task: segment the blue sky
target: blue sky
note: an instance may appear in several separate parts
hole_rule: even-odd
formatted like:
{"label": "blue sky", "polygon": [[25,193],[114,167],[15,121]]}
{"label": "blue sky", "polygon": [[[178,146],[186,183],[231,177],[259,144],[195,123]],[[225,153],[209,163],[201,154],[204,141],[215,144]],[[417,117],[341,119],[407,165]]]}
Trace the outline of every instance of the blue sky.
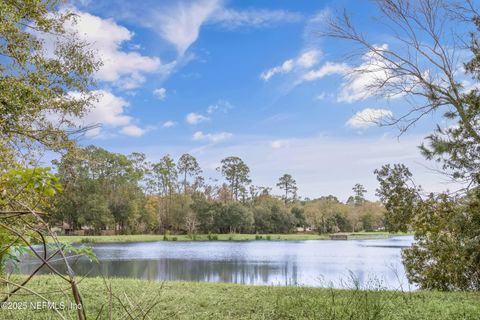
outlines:
{"label": "blue sky", "polygon": [[[97,74],[99,100],[81,123],[101,123],[102,127],[91,132],[80,141],[82,145],[94,144],[115,152],[128,153],[135,151],[144,152],[150,161],[157,161],[166,153],[176,158],[187,151],[197,157],[207,177],[219,178],[215,168],[223,157],[232,155],[239,156],[251,167],[253,184],[274,187],[279,176],[289,172],[297,180],[300,195],[312,198],[333,193],[345,201],[356,182],[366,185],[369,199],[374,199],[376,184],[373,170],[386,163],[403,162],[410,166],[420,183],[433,192],[446,188],[444,178],[433,173],[434,164],[423,161],[417,148],[422,138],[432,130],[436,117],[427,117],[398,140],[396,127],[380,128],[364,120],[402,114],[407,107],[402,98],[382,99],[365,90],[363,78],[345,80],[354,62],[345,58],[352,51],[351,44],[318,37],[327,18],[337,10],[345,8],[352,13],[356,24],[378,45],[396,45],[390,36],[371,24],[375,9],[370,1],[233,1],[209,0],[187,1],[83,1],[75,1],[70,8],[78,14],[78,23],[71,27],[97,51],[105,63]],[[360,56],[356,63],[364,61]]]}

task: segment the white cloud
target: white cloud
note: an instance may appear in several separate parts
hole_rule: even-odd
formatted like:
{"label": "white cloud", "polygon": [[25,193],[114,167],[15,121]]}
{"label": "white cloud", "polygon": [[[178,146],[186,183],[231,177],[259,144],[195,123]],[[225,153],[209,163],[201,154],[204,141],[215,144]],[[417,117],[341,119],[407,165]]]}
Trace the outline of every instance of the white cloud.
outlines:
{"label": "white cloud", "polygon": [[351,69],[349,66],[344,63],[337,63],[327,62],[318,69],[316,70],[312,70],[308,72],[303,75],[303,80],[307,81],[311,81],[319,79],[329,75],[336,74],[338,74],[343,75],[348,73]]}
{"label": "white cloud", "polygon": [[317,50],[309,50],[301,54],[299,58],[297,59],[296,64],[297,65],[303,68],[309,68],[316,64],[318,62],[318,58],[320,54],[321,53]]}
{"label": "white cloud", "polygon": [[164,122],[163,125],[164,128],[169,128],[174,127],[177,123],[173,121],[169,121],[171,120]]}
{"label": "white cloud", "polygon": [[226,28],[230,29],[247,26],[262,27],[269,26],[280,23],[288,23],[301,21],[302,17],[300,14],[282,10],[251,9],[247,10],[233,10],[224,8],[220,10],[217,10],[210,20],[210,22],[219,23]]}
{"label": "white cloud", "polygon": [[346,123],[346,125],[352,128],[363,129],[378,125],[382,120],[388,119],[393,117],[393,113],[389,110],[383,109],[378,109],[366,108],[353,115]]}
{"label": "white cloud", "polygon": [[200,1],[192,2],[176,1],[174,5],[167,7],[163,6],[154,12],[152,21],[149,22],[149,26],[155,30],[163,38],[174,45],[179,55],[182,56],[185,52],[197,39],[202,25],[215,10],[219,9],[221,5],[221,1],[217,0],[202,0]]}
{"label": "white cloud", "polygon": [[111,92],[103,90],[93,91],[94,94],[98,96],[98,101],[93,102],[92,106],[82,119],[87,124],[100,124],[115,127],[125,126],[131,124],[132,118],[124,114],[125,110],[129,104],[126,100],[111,93]]}
{"label": "white cloud", "polygon": [[90,44],[90,48],[96,51],[98,57],[102,60],[103,64],[95,75],[98,80],[112,82],[126,90],[134,89],[141,85],[145,80],[144,73],[158,72],[159,71],[168,72],[169,67],[162,65],[159,57],[150,57],[141,55],[139,52],[133,51],[126,52],[122,48],[123,44],[132,40],[134,33],[130,31],[126,28],[117,24],[113,19],[103,19],[85,12],[76,10],[72,10],[77,16],[76,23],[69,22],[66,26],[67,30],[77,33],[78,38]]}
{"label": "white cloud", "polygon": [[166,89],[162,87],[163,88],[158,88],[153,91],[153,93],[158,99],[163,100],[166,98]]}
{"label": "white cloud", "polygon": [[[383,44],[375,47],[378,52],[371,51],[365,54],[361,58],[362,62],[357,66],[352,66],[345,63],[327,62],[315,70],[309,70],[303,74],[301,78],[296,83],[296,85],[306,81],[312,81],[324,78],[324,77],[336,74],[344,76],[344,80],[341,85],[341,89],[337,97],[337,101],[350,103],[362,100],[372,96],[377,95],[393,99],[403,96],[401,90],[397,92],[394,89],[389,92],[377,88],[382,87],[388,87],[388,84],[398,84],[400,87],[409,85],[413,88],[415,84],[407,78],[393,76],[390,70],[395,68],[392,63],[381,57],[380,53],[388,48],[388,44]],[[279,66],[262,73],[262,79],[267,80],[275,74],[290,72],[293,68],[287,70],[281,66]]]}
{"label": "white cloud", "polygon": [[306,69],[311,67],[315,65],[318,61],[320,54],[321,54],[319,50],[312,49],[303,53],[298,57],[294,59],[289,59],[285,61],[280,65],[269,69],[261,73],[260,78],[267,81],[275,75],[280,74],[290,73],[296,69]]}
{"label": "white cloud", "polygon": [[198,39],[201,28],[204,24],[216,24],[229,29],[248,26],[263,27],[286,22],[295,22],[301,20],[301,15],[294,13],[282,10],[250,9],[241,11],[225,8],[223,0],[198,0],[196,1],[174,1],[167,5],[162,5],[154,9],[148,8],[152,12],[150,16],[143,19],[143,23],[155,31],[164,39],[175,47],[179,56],[183,56],[190,46]]}
{"label": "white cloud", "polygon": [[[116,96],[111,92],[104,90],[91,91],[96,98],[91,104],[87,111],[81,118],[67,116],[64,118],[79,127],[84,127],[96,125],[100,125],[100,127],[96,127],[86,132],[86,137],[97,137],[104,138],[110,135],[105,131],[118,128],[121,133],[133,136],[142,136],[147,130],[138,127],[132,124],[134,118],[126,114],[126,110],[129,104],[126,100],[121,97]],[[54,114],[50,114],[46,118],[53,123],[58,123],[62,119]],[[70,94],[73,99],[81,99],[80,93],[72,92]]]}
{"label": "white cloud", "polygon": [[476,82],[472,82],[468,80],[463,80],[461,83],[463,87],[462,93],[468,93],[473,90],[480,90],[480,83]]}
{"label": "white cloud", "polygon": [[190,125],[195,125],[201,122],[207,121],[210,119],[200,114],[195,113],[191,112],[193,113],[188,113],[185,119],[187,123],[192,124]]}
{"label": "white cloud", "polygon": [[295,62],[291,59],[285,61],[280,65],[267,70],[261,73],[260,77],[264,80],[266,81],[270,79],[272,77],[277,74],[283,73],[287,73],[293,70],[294,63]]}
{"label": "white cloud", "polygon": [[216,103],[209,106],[208,105],[207,112],[209,114],[211,114],[217,111],[220,111],[224,113],[229,112],[227,111],[233,108],[233,107],[231,103],[229,101],[225,100],[220,100],[216,102]]}
{"label": "white cloud", "polygon": [[326,97],[326,92],[322,92],[316,96],[315,99],[318,100],[324,100]]}
{"label": "white cloud", "polygon": [[271,147],[274,149],[278,149],[283,148],[289,146],[289,140],[275,140],[271,142]]}
{"label": "white cloud", "polygon": [[[378,54],[372,51],[362,55],[362,62],[358,67],[352,68],[352,71],[342,85],[342,89],[337,99],[340,102],[346,102],[350,103],[362,100],[379,93],[379,90],[375,90],[371,87],[381,83],[399,81],[399,78],[392,78],[389,70],[393,66]],[[376,47],[379,51],[388,49],[387,43]],[[390,94],[389,98],[397,98],[402,95],[397,94]]]}
{"label": "white cloud", "polygon": [[129,136],[139,137],[146,133],[146,130],[139,127],[135,125],[131,125],[124,127],[119,131],[122,133]]}
{"label": "white cloud", "polygon": [[198,141],[208,141],[214,143],[215,143],[228,139],[232,137],[232,134],[227,132],[211,133],[205,134],[201,131],[198,131],[193,134],[193,140]]}

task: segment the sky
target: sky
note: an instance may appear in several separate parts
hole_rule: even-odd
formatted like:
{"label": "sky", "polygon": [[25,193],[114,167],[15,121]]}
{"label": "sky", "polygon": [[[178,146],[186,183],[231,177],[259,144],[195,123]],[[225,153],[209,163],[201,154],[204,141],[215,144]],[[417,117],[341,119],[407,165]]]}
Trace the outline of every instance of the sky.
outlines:
{"label": "sky", "polygon": [[[401,96],[384,100],[365,89],[366,78],[348,76],[353,62],[346,58],[352,50],[351,44],[333,39],[326,39],[319,36],[327,18],[344,8],[353,15],[353,21],[378,45],[393,45],[391,36],[371,23],[377,12],[371,1],[320,1],[302,0],[252,1],[244,0],[152,1],[95,1],[83,0],[74,2],[67,7],[78,15],[77,24],[69,27],[78,32],[78,36],[87,41],[103,61],[103,65],[95,75],[99,99],[82,121],[86,124],[100,123],[102,127],[91,131],[79,142],[84,146],[93,144],[118,153],[144,152],[150,161],[157,161],[166,153],[177,159],[182,153],[190,153],[198,159],[206,177],[221,179],[215,169],[226,156],[240,156],[250,168],[253,185],[274,187],[280,176],[287,172],[296,179],[300,196],[312,198],[333,194],[346,201],[355,183],[362,183],[368,191],[367,198],[375,200],[376,178],[372,171],[388,163],[404,163],[410,167],[418,183],[431,192],[451,188],[445,177],[435,172],[436,165],[423,159],[417,147],[431,131],[437,119],[435,115],[426,117],[401,137],[396,127],[379,127],[365,120],[403,115],[409,107]],[[359,58],[358,63],[365,62],[366,56]]]}

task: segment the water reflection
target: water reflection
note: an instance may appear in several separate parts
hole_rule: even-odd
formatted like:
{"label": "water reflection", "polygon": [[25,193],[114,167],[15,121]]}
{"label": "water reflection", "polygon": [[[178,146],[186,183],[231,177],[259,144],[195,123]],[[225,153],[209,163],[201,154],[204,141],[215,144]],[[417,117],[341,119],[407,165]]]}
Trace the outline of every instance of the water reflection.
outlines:
{"label": "water reflection", "polygon": [[[413,237],[398,237],[389,239],[375,240],[324,241],[256,241],[236,242],[232,241],[218,242],[163,242],[120,244],[102,244],[92,245],[100,263],[92,263],[85,258],[77,259],[73,264],[73,268],[77,274],[90,276],[129,277],[153,280],[176,280],[222,282],[249,284],[322,286],[344,287],[345,283],[352,275],[364,286],[379,285],[386,288],[395,289],[401,288],[408,289],[401,260],[401,248],[411,245]],[[20,271],[26,273],[32,271],[39,263],[32,258],[28,258],[21,264]],[[41,273],[49,273],[48,269],[43,269]],[[61,263],[56,263],[56,267],[61,268]]]}

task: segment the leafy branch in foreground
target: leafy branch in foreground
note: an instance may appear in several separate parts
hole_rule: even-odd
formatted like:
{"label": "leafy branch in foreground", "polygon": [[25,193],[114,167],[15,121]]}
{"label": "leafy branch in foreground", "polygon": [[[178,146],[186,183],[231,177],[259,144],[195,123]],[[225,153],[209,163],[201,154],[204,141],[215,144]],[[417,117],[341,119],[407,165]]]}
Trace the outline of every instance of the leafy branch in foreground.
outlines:
{"label": "leafy branch in foreground", "polygon": [[423,289],[480,291],[480,188],[473,189],[466,195],[450,195],[446,193],[422,195],[422,190],[413,182],[411,172],[403,165],[384,165],[381,170],[375,170],[380,184],[377,193],[384,203],[387,211],[386,216],[386,224],[389,231],[402,231],[413,230],[416,241],[411,247],[403,249],[402,255],[408,279],[412,282],[417,284]]}

